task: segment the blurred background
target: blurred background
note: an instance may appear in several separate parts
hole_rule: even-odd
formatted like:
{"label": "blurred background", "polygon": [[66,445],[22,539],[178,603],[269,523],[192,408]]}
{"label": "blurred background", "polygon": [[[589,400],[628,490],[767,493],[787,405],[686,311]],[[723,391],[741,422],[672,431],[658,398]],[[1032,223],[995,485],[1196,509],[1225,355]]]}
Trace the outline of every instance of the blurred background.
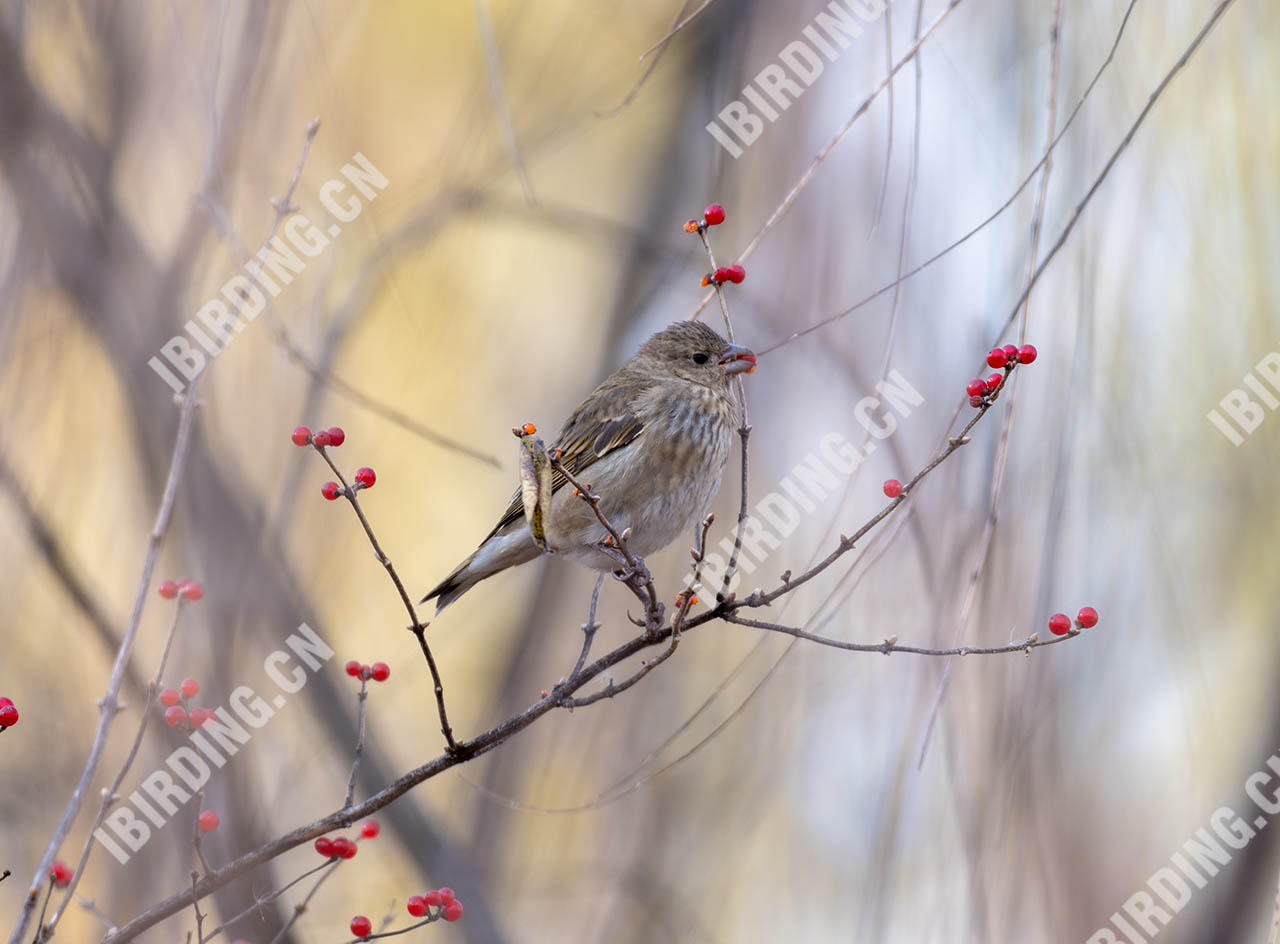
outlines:
{"label": "blurred background", "polygon": [[[355,741],[356,699],[342,662],[386,660],[392,677],[371,692],[359,799],[441,750],[432,692],[401,604],[349,509],[319,496],[330,471],[288,439],[295,424],[345,428],[338,464],[378,471],[362,505],[416,600],[486,535],[517,482],[512,426],[532,420],[547,433],[648,335],[697,308],[706,258],[679,225],[715,199],[729,216],[712,234],[719,258],[736,259],[826,147],[930,25],[943,20],[821,162],[745,263],[749,277],[729,295],[739,342],[765,352],[748,383],[753,501],[771,490],[829,434],[867,441],[852,407],[892,368],[924,399],[756,571],[744,588],[802,568],[883,506],[882,480],[910,478],[947,436],[967,382],[1006,327],[1035,261],[1044,257],[1160,82],[1215,9],[1208,1],[1118,0],[1063,0],[1055,52],[1055,5],[898,0],[735,160],[704,129],[826,6],[715,0],[660,51],[638,58],[698,3],[250,3],[6,1],[0,9],[0,366],[0,688],[23,712],[0,745],[0,912],[14,915],[88,752],[168,467],[179,410],[148,361],[265,239],[314,115],[322,121],[293,200],[312,221],[328,220],[318,189],[359,151],[389,183],[209,368],[158,577],[202,580],[206,598],[187,609],[165,682],[194,677],[215,706],[239,685],[264,686],[262,660],[305,620],[337,654],[209,783],[204,801],[223,821],[203,846],[214,866],[341,805]],[[1018,315],[1041,357],[904,509],[829,572],[769,611],[769,617],[851,641],[1002,646],[1090,603],[1103,621],[1069,643],[1023,655],[947,660],[834,651],[717,623],[692,631],[673,659],[619,698],[547,717],[497,751],[428,782],[382,812],[383,833],[312,900],[287,941],[344,941],[353,913],[378,918],[429,887],[452,885],[467,908],[460,923],[413,932],[424,941],[1085,941],[1222,805],[1250,812],[1243,784],[1280,743],[1274,478],[1280,423],[1271,413],[1237,448],[1205,416],[1279,341],[1280,9],[1265,0],[1236,0],[1136,133]],[[490,579],[434,622],[430,634],[459,736],[473,736],[534,702],[574,665],[594,575],[555,559]],[[1280,850],[1265,831],[1184,908],[1161,941],[1261,941],[1270,925]],[[96,849],[77,892],[116,924],[182,887],[193,861],[185,811],[124,867]],[[171,614],[152,589],[96,791],[120,768]],[[1040,175],[979,233],[867,306],[787,343],[937,254],[998,210],[1038,166],[1052,121],[1061,128],[1115,44],[1114,56],[1054,152],[1035,246]],[[222,890],[206,906],[223,920],[317,862],[304,846]],[[276,939],[304,885],[229,932],[255,944]],[[605,583],[597,651],[630,637],[625,588]],[[184,737],[159,724],[124,784],[131,791]],[[689,561],[680,542],[648,562],[669,601]],[[717,504],[713,542],[728,534],[738,501],[735,455]],[[59,937],[98,940],[103,920],[73,905]],[[195,924],[188,910],[140,939],[181,941]],[[74,864],[96,805],[92,796],[59,856]]]}

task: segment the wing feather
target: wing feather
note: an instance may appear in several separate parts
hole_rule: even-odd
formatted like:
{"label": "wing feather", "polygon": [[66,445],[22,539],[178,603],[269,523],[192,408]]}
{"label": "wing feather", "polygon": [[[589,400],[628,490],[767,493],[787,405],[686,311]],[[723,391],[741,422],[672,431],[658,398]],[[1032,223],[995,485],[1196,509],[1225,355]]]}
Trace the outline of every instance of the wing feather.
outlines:
{"label": "wing feather", "polygon": [[[633,396],[626,391],[615,387],[609,390],[598,390],[569,418],[556,441],[548,450],[562,449],[561,462],[575,477],[605,456],[626,448],[643,432],[645,424],[630,408]],[[517,489],[502,517],[489,536],[496,534],[524,516],[522,493]],[[552,494],[558,491],[567,481],[558,470],[552,473]]]}

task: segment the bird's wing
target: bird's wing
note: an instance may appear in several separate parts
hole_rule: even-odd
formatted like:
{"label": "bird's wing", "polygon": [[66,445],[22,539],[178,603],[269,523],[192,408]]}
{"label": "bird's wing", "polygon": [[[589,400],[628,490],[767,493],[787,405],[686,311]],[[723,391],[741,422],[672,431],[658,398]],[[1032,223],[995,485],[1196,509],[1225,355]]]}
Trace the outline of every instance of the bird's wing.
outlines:
{"label": "bird's wing", "polygon": [[[618,389],[608,392],[598,391],[571,416],[551,450],[562,449],[561,462],[576,477],[599,459],[631,444],[644,429],[644,423],[629,407],[631,398]],[[517,490],[502,517],[488,537],[492,536],[524,516],[521,492]],[[552,493],[558,491],[567,481],[558,469],[552,474]]]}

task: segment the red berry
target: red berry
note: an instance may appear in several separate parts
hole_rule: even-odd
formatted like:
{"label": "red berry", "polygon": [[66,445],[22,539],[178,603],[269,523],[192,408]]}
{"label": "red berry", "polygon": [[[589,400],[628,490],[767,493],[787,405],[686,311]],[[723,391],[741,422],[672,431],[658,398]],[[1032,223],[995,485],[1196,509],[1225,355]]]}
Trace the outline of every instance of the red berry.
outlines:
{"label": "red berry", "polygon": [[975,378],[969,381],[966,385],[966,392],[971,397],[981,397],[986,391],[986,385],[983,380]]}
{"label": "red berry", "polygon": [[197,601],[202,598],[204,590],[201,584],[195,581],[189,580],[184,580],[181,585],[181,593],[184,599],[191,601]]}
{"label": "red berry", "polygon": [[1071,622],[1069,618],[1066,614],[1058,613],[1052,616],[1048,622],[1048,626],[1051,632],[1055,635],[1061,636],[1067,634],[1071,627]]}
{"label": "red berry", "polygon": [[357,483],[365,488],[370,488],[375,484],[376,478],[375,471],[368,467],[361,467],[355,474],[354,478]]}
{"label": "red berry", "polygon": [[1017,345],[1011,344],[1007,344],[1002,349],[1008,361],[1016,361],[1019,353]]}
{"label": "red berry", "polygon": [[455,894],[451,887],[443,887],[438,890],[441,897],[442,903],[446,904],[454,900],[455,900]]}
{"label": "red berry", "polygon": [[167,724],[171,727],[176,727],[183,723],[187,717],[185,710],[179,706],[174,706],[166,709],[164,717]]}
{"label": "red berry", "polygon": [[388,664],[381,662],[377,662],[371,668],[371,676],[373,680],[381,682],[386,680],[390,674],[390,670]]}
{"label": "red berry", "polygon": [[706,208],[704,212],[704,219],[707,225],[712,226],[721,224],[725,219],[726,215],[724,209],[721,205],[713,203]]}
{"label": "red berry", "polygon": [[434,907],[442,904],[443,900],[439,890],[430,890],[422,897],[428,906]]}
{"label": "red berry", "polygon": [[61,861],[55,861],[50,868],[50,877],[56,887],[66,887],[74,876],[74,872]]}
{"label": "red berry", "polygon": [[745,278],[745,270],[743,266],[735,264],[736,265],[729,266],[727,270],[730,281],[736,284],[743,282]]}
{"label": "red berry", "polygon": [[731,281],[731,275],[729,269],[725,267],[719,267],[714,272],[712,277],[717,284],[722,284],[727,281]]}
{"label": "red berry", "polygon": [[204,810],[199,814],[198,821],[201,830],[205,832],[210,832],[216,829],[219,824],[219,818],[217,813],[211,810]]}
{"label": "red berry", "polygon": [[333,842],[330,838],[321,836],[315,840],[314,847],[317,853],[326,858],[332,858],[334,855]]}
{"label": "red berry", "polygon": [[335,447],[341,446],[345,440],[345,432],[339,427],[332,427],[327,430],[327,434],[331,445]]}
{"label": "red berry", "polygon": [[192,697],[198,693],[199,689],[198,683],[193,679],[188,678],[183,680],[179,687],[182,694],[188,697]]}
{"label": "red berry", "polygon": [[972,407],[978,407],[982,406],[984,401],[981,396],[971,396],[969,402]]}
{"label": "red berry", "polygon": [[168,599],[172,599],[177,596],[179,589],[178,585],[175,581],[167,580],[161,583],[157,589],[158,594],[164,598]]}
{"label": "red berry", "polygon": [[884,482],[883,487],[884,494],[891,499],[895,499],[902,494],[902,485],[900,481],[895,479],[889,479]]}
{"label": "red berry", "polygon": [[19,719],[19,713],[14,705],[11,703],[0,707],[0,727],[5,728],[12,727]]}
{"label": "red berry", "polygon": [[180,700],[180,696],[177,690],[169,688],[161,692],[159,698],[160,702],[167,707],[171,707],[177,705]]}
{"label": "red berry", "polygon": [[461,918],[463,911],[463,905],[458,901],[454,900],[449,902],[445,909],[444,914],[445,920],[449,922],[455,922]]}
{"label": "red berry", "polygon": [[341,491],[340,487],[337,482],[329,481],[322,486],[322,494],[326,500],[333,501],[338,497]]}
{"label": "red berry", "polygon": [[423,917],[427,912],[428,906],[425,900],[422,896],[411,896],[406,903],[407,910],[409,914],[415,917]]}
{"label": "red berry", "polygon": [[355,916],[350,923],[350,931],[358,938],[366,938],[370,936],[372,932],[372,924],[369,918],[362,916]]}
{"label": "red berry", "polygon": [[380,824],[374,820],[367,820],[361,826],[361,833],[364,838],[369,839],[376,838],[380,832]]}
{"label": "red berry", "polygon": [[311,430],[306,426],[298,426],[293,431],[291,437],[292,442],[298,446],[306,446],[311,440]]}
{"label": "red berry", "polygon": [[0,697],[0,707],[9,706],[15,705],[14,704],[13,700],[7,697]]}
{"label": "red berry", "polygon": [[996,369],[1002,368],[1006,365],[1008,358],[1002,348],[993,348],[987,353],[986,362],[989,367]]}
{"label": "red berry", "polygon": [[1085,628],[1091,628],[1097,624],[1099,618],[1096,609],[1090,606],[1085,606],[1078,611],[1077,618],[1080,625]]}
{"label": "red berry", "polygon": [[361,673],[361,663],[355,660],[350,660],[345,665],[345,670],[348,675],[354,677],[359,677]]}
{"label": "red berry", "polygon": [[192,727],[197,729],[202,728],[207,721],[212,720],[216,717],[215,713],[211,710],[206,708],[198,707],[191,710],[188,717]]}
{"label": "red berry", "polygon": [[355,842],[344,837],[333,840],[333,851],[336,856],[345,859],[351,859],[357,854],[358,848]]}
{"label": "red berry", "polygon": [[327,430],[321,430],[313,435],[312,440],[315,445],[322,447],[332,445],[331,436]]}
{"label": "red berry", "polygon": [[1004,380],[1004,374],[993,373],[986,379],[985,384],[987,391],[990,392],[997,390]]}
{"label": "red berry", "polygon": [[1021,347],[1018,355],[1020,363],[1027,364],[1033,363],[1038,355],[1037,349],[1032,345],[1028,344]]}

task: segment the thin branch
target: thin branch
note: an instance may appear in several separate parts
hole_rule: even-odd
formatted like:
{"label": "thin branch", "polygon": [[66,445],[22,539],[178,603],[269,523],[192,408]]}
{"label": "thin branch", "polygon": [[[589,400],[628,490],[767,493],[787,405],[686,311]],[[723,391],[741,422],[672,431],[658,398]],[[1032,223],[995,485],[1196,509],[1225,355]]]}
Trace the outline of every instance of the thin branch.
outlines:
{"label": "thin branch", "polygon": [[704,0],[701,4],[686,17],[678,20],[661,39],[646,49],[639,57],[641,61],[655,51],[665,47],[678,33],[684,29],[714,1],[712,0]]}
{"label": "thin branch", "polygon": [[[968,578],[966,593],[956,625],[952,643],[958,643],[965,633],[974,609],[998,522],[998,510],[1007,468],[1012,427],[1017,410],[1017,394],[1020,387],[1015,376],[1014,386],[1010,393],[1010,405],[1003,418],[991,478],[988,499],[988,509],[978,547],[975,565]],[[1062,0],[1055,0],[1051,29],[1050,60],[1050,78],[1047,95],[1046,136],[1048,140],[1033,218],[1026,280],[1034,278],[1050,177],[1053,165],[1049,157],[1055,133],[1062,17]],[[923,764],[941,705],[949,688],[952,664],[950,659],[944,667],[930,711],[917,762],[917,768]],[[1025,342],[1030,308],[1029,288],[1022,307],[1020,340]]]}
{"label": "thin branch", "polygon": [[[905,55],[889,70],[888,74],[860,105],[826,145],[818,152],[776,209],[738,257],[737,262],[742,262],[749,258],[762,240],[786,214],[817,171],[856,122],[870,107],[900,69],[915,57],[921,47],[962,0],[953,0],[914,43]],[[712,299],[714,293],[708,293],[689,316],[689,320],[696,320]],[[766,353],[774,348],[767,348],[757,354]]]}
{"label": "thin branch", "polygon": [[203,931],[203,925],[204,917],[199,907],[199,896],[197,893],[197,882],[200,874],[194,870],[191,872],[192,892],[192,905],[194,910],[196,922],[196,939],[198,943],[204,940]]}
{"label": "thin branch", "polygon": [[432,677],[441,731],[450,750],[457,747],[448,719],[444,697],[443,683],[433,655],[425,638],[425,631],[428,625],[421,622],[409,595],[393,564],[380,545],[368,520],[362,510],[356,495],[359,489],[350,485],[328,454],[325,446],[313,445],[316,450],[330,467],[343,486],[343,495],[351,504],[375,552],[376,557],[391,579],[411,619],[410,631],[415,635]]}
{"label": "thin branch", "polygon": [[591,597],[587,621],[581,626],[584,636],[582,648],[578,658],[568,678],[572,679],[576,677],[586,662],[595,634],[600,627],[596,620],[596,613],[598,600],[605,573],[601,571],[597,578]]}
{"label": "thin branch", "polygon": [[[100,806],[90,827],[73,873],[73,877],[83,874],[94,844],[93,834],[102,824],[111,806],[117,801],[120,788],[138,754],[157,702],[157,695],[184,607],[184,598],[180,594],[176,599],[171,620],[154,677],[147,687],[146,693],[134,738],[126,757],[110,786],[102,791]],[[73,896],[76,883],[72,881],[50,920],[50,928],[56,927]]]}
{"label": "thin branch", "polygon": [[[178,428],[163,495],[147,544],[129,623],[122,638],[105,695],[101,701],[99,723],[86,762],[74,791],[55,828],[37,867],[9,943],[20,944],[25,935],[39,897],[39,890],[88,795],[102,759],[112,722],[120,709],[118,695],[131,658],[158,555],[170,521],[191,438],[199,376],[189,385],[181,403]],[[67,895],[72,894],[82,875],[78,870],[69,883]]]}
{"label": "thin branch", "polygon": [[353,760],[343,805],[344,808],[349,807],[353,800],[358,771],[363,754],[366,726],[367,680],[361,674],[361,688],[357,695],[358,703],[358,731]]}
{"label": "thin branch", "polygon": [[756,352],[760,355],[769,353],[795,340],[852,314],[932,265],[980,232],[1002,215],[1031,183],[1051,156],[1052,152],[1069,129],[1099,80],[1114,58],[1137,0],[1130,0],[1110,50],[1088,84],[1065,122],[1050,146],[1010,196],[993,212],[966,233],[915,267],[843,310],[808,327],[792,333],[776,343]]}
{"label": "thin branch", "polygon": [[[325,881],[336,872],[337,866],[346,860],[338,859],[332,859],[319,868],[326,869],[315,882],[301,901],[295,905],[293,911],[280,930],[272,939],[271,944],[278,944],[285,940],[290,930],[297,921],[306,911],[311,901]],[[305,875],[295,880],[291,885],[302,879]],[[318,870],[313,868],[306,876]],[[281,893],[290,886],[286,886],[279,891]]]}
{"label": "thin branch", "polygon": [[620,533],[600,509],[601,497],[592,492],[591,487],[579,481],[563,464],[560,454],[557,449],[549,455],[552,467],[561,474],[579,497],[590,506],[598,521],[608,533],[607,541],[597,547],[603,552],[615,557],[624,567],[613,575],[629,587],[644,606],[646,635],[654,634],[662,624],[664,607],[660,601],[650,573],[642,559],[635,556],[628,547],[629,529]]}
{"label": "thin branch", "polygon": [[1034,633],[1021,642],[999,647],[978,647],[960,646],[943,649],[912,646],[898,644],[896,636],[892,636],[879,643],[872,644],[847,642],[811,633],[802,629],[781,624],[743,617],[732,614],[724,618],[726,622],[775,632],[828,647],[860,652],[877,652],[886,655],[898,652],[931,656],[995,655],[1022,652],[1029,653],[1031,649],[1057,644],[1080,634],[1081,630],[1074,628],[1065,635],[1042,640]]}
{"label": "thin branch", "polygon": [[[336,866],[345,860],[338,858],[332,858],[324,861],[319,865],[309,869],[282,887],[256,899],[254,904],[222,924],[212,929],[208,934],[199,944],[204,944],[232,925],[258,911],[265,906],[275,901],[291,888],[316,872]],[[295,915],[299,913],[295,906]]]}
{"label": "thin branch", "polygon": [[[748,442],[751,430],[745,394],[745,385],[739,373],[735,378],[735,393],[742,410],[742,420],[738,430],[740,445],[741,475],[740,488],[740,502],[737,520],[735,540],[724,572],[721,590],[717,594],[717,599],[723,599],[728,593],[736,570],[744,536],[745,525],[749,517],[748,502]],[[735,341],[733,327],[728,308],[724,285],[714,281],[714,292],[717,297],[726,329],[727,338],[731,344]],[[697,231],[707,256],[712,273],[718,268],[708,235],[707,226],[699,226]]]}
{"label": "thin branch", "polygon": [[513,116],[507,96],[503,79],[500,52],[494,30],[487,0],[474,0],[474,8],[484,51],[486,72],[501,134],[513,169],[520,183],[527,204],[533,208],[538,203],[518,141]]}

